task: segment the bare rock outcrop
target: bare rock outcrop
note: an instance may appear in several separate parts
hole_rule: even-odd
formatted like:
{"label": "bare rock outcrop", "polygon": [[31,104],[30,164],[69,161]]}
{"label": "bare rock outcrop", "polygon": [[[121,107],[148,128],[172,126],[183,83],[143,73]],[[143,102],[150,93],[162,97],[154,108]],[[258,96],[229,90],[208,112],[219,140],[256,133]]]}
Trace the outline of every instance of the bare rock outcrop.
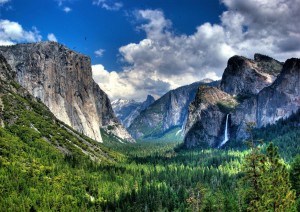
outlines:
{"label": "bare rock outcrop", "polygon": [[35,97],[40,99],[51,111],[57,118],[78,131],[100,142],[102,141],[100,128],[104,128],[110,125],[117,126],[115,132],[120,138],[131,141],[133,140],[126,130],[120,124],[113,111],[108,97],[93,80],[91,67],[90,58],[84,55],[69,49],[62,45],[55,42],[40,42],[29,44],[19,44],[12,46],[4,46],[0,47],[0,53],[4,56],[14,72],[15,80]]}
{"label": "bare rock outcrop", "polygon": [[224,133],[225,122],[226,114],[229,114],[229,121],[228,125],[229,137],[234,139],[241,140],[247,139],[246,124],[253,121],[259,129],[269,124],[274,124],[280,119],[289,117],[300,109],[300,59],[293,58],[289,59],[283,64],[267,56],[255,54],[254,61],[240,56],[235,56],[229,59],[227,68],[225,70],[221,81],[220,90],[213,88],[200,88],[195,99],[190,106],[184,143],[187,148],[191,148],[195,146],[202,146],[217,147],[221,139],[220,135]]}
{"label": "bare rock outcrop", "polygon": [[198,82],[188,85],[177,88],[168,92],[153,103],[139,114],[134,120],[128,129],[132,136],[137,139],[154,139],[162,137],[166,135],[170,132],[175,129],[177,130],[176,135],[175,134],[176,139],[182,139],[182,135],[180,133],[186,122],[188,113],[188,109],[189,105],[194,99],[199,86],[205,84],[213,86],[218,86],[220,81],[214,81],[206,79],[206,80]]}
{"label": "bare rock outcrop", "polygon": [[237,104],[236,100],[230,95],[224,92],[217,88],[208,86],[200,86],[197,93],[194,101],[190,104],[187,123],[185,129],[186,135],[185,133],[184,144],[187,148],[191,148],[196,146],[207,147],[217,147],[221,143],[224,138],[224,129],[225,125],[226,117],[230,110],[234,108]]}
{"label": "bare rock outcrop", "polygon": [[236,137],[238,139],[242,139],[246,137],[245,126],[247,122],[254,122],[258,128],[265,126],[268,124],[273,124],[277,121],[282,118],[287,118],[293,113],[300,109],[300,59],[291,58],[287,60],[284,64],[282,70],[280,74],[272,85],[267,87],[262,90],[255,96],[251,98],[246,100],[241,104],[237,107],[236,111],[232,115],[232,125],[237,128]]}
{"label": "bare rock outcrop", "polygon": [[220,85],[220,89],[232,95],[248,96],[259,93],[262,89],[272,84],[280,72],[282,68],[282,63],[270,57],[259,54],[255,54],[253,60],[240,56],[234,56],[229,59],[227,66],[223,74],[222,79]]}

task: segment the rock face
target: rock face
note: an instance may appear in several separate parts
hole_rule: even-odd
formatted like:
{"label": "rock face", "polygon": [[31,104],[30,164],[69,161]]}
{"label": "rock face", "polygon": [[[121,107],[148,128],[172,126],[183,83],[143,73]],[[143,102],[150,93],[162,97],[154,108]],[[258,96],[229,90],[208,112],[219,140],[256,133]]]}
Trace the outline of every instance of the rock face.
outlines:
{"label": "rock face", "polygon": [[248,59],[244,57],[240,56],[235,56],[229,59],[227,66],[223,74],[220,86],[221,90],[222,90],[232,95],[237,95],[246,96],[256,94],[265,87],[266,87],[272,84],[280,72],[283,64],[267,56],[256,54],[255,53],[254,60]]}
{"label": "rock face", "polygon": [[185,133],[184,143],[187,148],[191,148],[196,146],[207,147],[217,147],[221,143],[224,138],[224,130],[226,119],[226,108],[234,108],[237,104],[236,100],[230,95],[224,92],[217,88],[213,87],[205,86],[201,86],[198,90],[194,101],[190,105],[189,107],[187,123],[185,127]]}
{"label": "rock face", "polygon": [[[300,59],[293,58],[286,61],[283,65],[279,62],[267,56],[256,54],[253,60],[238,56],[235,56],[229,59],[227,68],[225,70],[221,82],[220,88],[222,91],[209,88],[205,88],[200,89],[194,102],[190,105],[189,116],[186,126],[184,143],[187,148],[198,146],[205,146],[216,147],[221,138],[220,136],[224,131],[226,114],[229,114],[229,137],[241,140],[248,138],[245,128],[248,122],[254,122],[258,128],[271,124],[282,118],[287,118],[293,113],[300,109]],[[226,101],[220,105],[220,99],[227,94]],[[213,101],[206,101],[210,99]]]}
{"label": "rock face", "polygon": [[4,111],[4,105],[2,100],[2,96],[4,92],[4,89],[10,89],[10,87],[13,87],[9,84],[12,82],[13,78],[13,73],[12,73],[10,65],[9,65],[4,57],[0,53],[0,127],[4,127],[4,123],[3,118],[2,111]]}
{"label": "rock face", "polygon": [[251,98],[244,101],[236,110],[232,115],[232,123],[233,127],[237,129],[236,138],[238,139],[242,139],[246,137],[245,126],[247,122],[255,122],[258,128],[265,126],[268,124],[274,124],[278,120],[282,118],[287,118],[293,113],[300,109],[300,59],[293,58],[288,60],[284,63],[282,71],[278,77],[272,85],[263,89],[255,96]]}
{"label": "rock face", "polygon": [[2,84],[6,83],[14,78],[13,73],[10,66],[7,62],[5,58],[0,53],[0,83]]}
{"label": "rock face", "polygon": [[[184,86],[170,91],[157,100],[152,104],[145,110],[141,112],[139,116],[137,116],[128,129],[130,133],[134,138],[139,139],[146,139],[159,138],[165,135],[172,130],[176,128],[180,130],[186,121],[188,112],[188,108],[189,104],[193,101],[199,86],[206,83],[217,86],[219,82],[206,81],[204,82],[200,82],[194,83],[190,85]],[[176,136],[182,137],[178,130]]]}
{"label": "rock face", "polygon": [[33,96],[40,99],[51,111],[57,118],[78,131],[100,142],[102,141],[100,132],[100,128],[106,128],[111,125],[110,130],[123,139],[132,141],[131,137],[121,125],[115,116],[111,106],[110,101],[107,96],[93,80],[92,75],[90,60],[87,56],[81,54],[73,51],[55,42],[42,42],[30,44],[22,44],[6,47],[0,47],[0,52],[6,59],[12,68],[17,82],[30,92]]}
{"label": "rock face", "polygon": [[149,107],[155,100],[153,96],[150,95],[149,94],[144,102],[137,102],[133,100],[129,100],[119,99],[112,102],[112,107],[117,117],[118,118],[119,118],[123,125],[124,126],[127,128],[130,126],[133,121],[140,113],[142,111]]}

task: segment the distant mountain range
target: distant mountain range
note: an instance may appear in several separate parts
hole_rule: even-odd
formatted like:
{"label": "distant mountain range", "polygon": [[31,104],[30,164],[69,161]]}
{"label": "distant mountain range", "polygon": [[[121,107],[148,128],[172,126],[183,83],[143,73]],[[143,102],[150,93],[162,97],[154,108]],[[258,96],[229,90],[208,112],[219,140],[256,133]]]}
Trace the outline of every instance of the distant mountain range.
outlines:
{"label": "distant mountain range", "polygon": [[[187,117],[189,104],[194,100],[196,92],[199,86],[204,84],[212,86],[218,86],[220,82],[207,79],[202,81],[193,83],[193,84],[180,87],[176,89],[170,91],[158,99],[143,110],[141,110],[137,116],[132,120],[130,126],[126,126],[131,135],[136,139],[145,140],[161,139],[166,140],[173,140],[171,139],[182,140],[183,138],[183,134],[182,130]],[[115,112],[118,113],[119,110]]]}
{"label": "distant mountain range", "polygon": [[149,94],[144,102],[137,102],[133,100],[117,99],[119,100],[112,101],[112,107],[117,117],[118,118],[119,118],[122,124],[127,128],[130,126],[133,121],[140,113],[142,111],[149,107],[155,100],[153,96],[150,95]]}

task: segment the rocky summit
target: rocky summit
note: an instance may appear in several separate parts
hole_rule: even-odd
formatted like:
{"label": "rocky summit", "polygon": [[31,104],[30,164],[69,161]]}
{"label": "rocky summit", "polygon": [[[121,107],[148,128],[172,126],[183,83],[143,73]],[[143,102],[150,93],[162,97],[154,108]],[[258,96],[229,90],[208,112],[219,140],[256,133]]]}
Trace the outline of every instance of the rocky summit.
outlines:
{"label": "rocky summit", "polygon": [[246,58],[242,56],[234,56],[228,60],[227,66],[223,74],[222,79],[220,85],[220,89],[232,95],[237,95],[244,96],[249,95],[256,94],[263,89],[263,88],[272,84],[280,72],[282,68],[282,63],[276,60],[264,55],[259,54],[255,54],[254,60]]}
{"label": "rocky summit", "polygon": [[235,56],[229,59],[228,64],[224,72],[219,89],[200,87],[194,101],[190,104],[188,119],[186,126],[184,142],[185,147],[190,148],[196,146],[202,146],[219,147],[225,136],[225,126],[229,127],[226,131],[231,139],[243,140],[249,137],[246,131],[246,123],[253,122],[259,128],[263,127],[269,124],[274,124],[280,119],[284,119],[289,117],[300,109],[300,59],[290,58],[283,64],[272,58],[256,53],[253,60],[240,56]]}
{"label": "rocky summit", "polygon": [[100,142],[102,141],[100,127],[105,129],[125,140],[134,141],[115,116],[108,97],[93,80],[91,67],[90,58],[84,55],[69,49],[62,45],[55,42],[40,42],[29,44],[21,44],[10,46],[4,46],[0,47],[0,53],[4,56],[11,67],[16,81],[27,90],[35,97],[41,100],[51,111],[57,118],[74,129]]}

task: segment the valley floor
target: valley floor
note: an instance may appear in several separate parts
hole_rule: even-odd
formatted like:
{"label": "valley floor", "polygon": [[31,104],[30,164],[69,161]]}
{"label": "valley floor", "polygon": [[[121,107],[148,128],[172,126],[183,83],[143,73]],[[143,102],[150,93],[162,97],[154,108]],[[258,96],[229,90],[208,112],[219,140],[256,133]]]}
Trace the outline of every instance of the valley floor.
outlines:
{"label": "valley floor", "polygon": [[[250,152],[241,142],[229,141],[227,145],[229,149],[183,150],[178,142],[162,142],[152,141],[129,144],[120,143],[118,139],[102,131],[103,144],[98,144],[79,134],[71,133],[59,122],[55,121],[52,114],[46,111],[42,104],[16,95],[9,95],[2,99],[6,109],[2,116],[5,123],[5,128],[0,127],[0,211],[168,211],[246,211],[248,205],[245,197],[250,187],[242,182],[243,177],[248,175],[245,171],[245,162]],[[298,126],[300,113],[293,115],[289,121],[281,121],[275,126],[271,126],[254,133],[266,141],[272,140],[275,145],[279,147],[279,152],[288,167],[300,151],[300,131]],[[290,170],[294,170],[295,182],[300,182],[300,169],[292,164]],[[296,183],[295,189],[300,193],[300,186]],[[262,147],[263,155],[266,150],[266,143]],[[95,161],[91,160],[91,153],[94,158],[99,158]],[[284,188],[291,189],[288,182]]]}
{"label": "valley floor", "polygon": [[241,187],[240,179],[243,175],[242,170],[242,162],[248,151],[238,150],[196,150],[190,151],[178,150],[178,142],[163,143],[149,142],[126,145],[107,140],[104,145],[123,153],[124,157],[119,157],[119,161],[115,163],[98,165],[87,158],[65,157],[51,145],[41,141],[24,141],[4,129],[0,129],[1,148],[0,167],[0,190],[2,198],[0,198],[0,211],[86,211],[209,211],[235,211],[246,210],[240,195]]}

